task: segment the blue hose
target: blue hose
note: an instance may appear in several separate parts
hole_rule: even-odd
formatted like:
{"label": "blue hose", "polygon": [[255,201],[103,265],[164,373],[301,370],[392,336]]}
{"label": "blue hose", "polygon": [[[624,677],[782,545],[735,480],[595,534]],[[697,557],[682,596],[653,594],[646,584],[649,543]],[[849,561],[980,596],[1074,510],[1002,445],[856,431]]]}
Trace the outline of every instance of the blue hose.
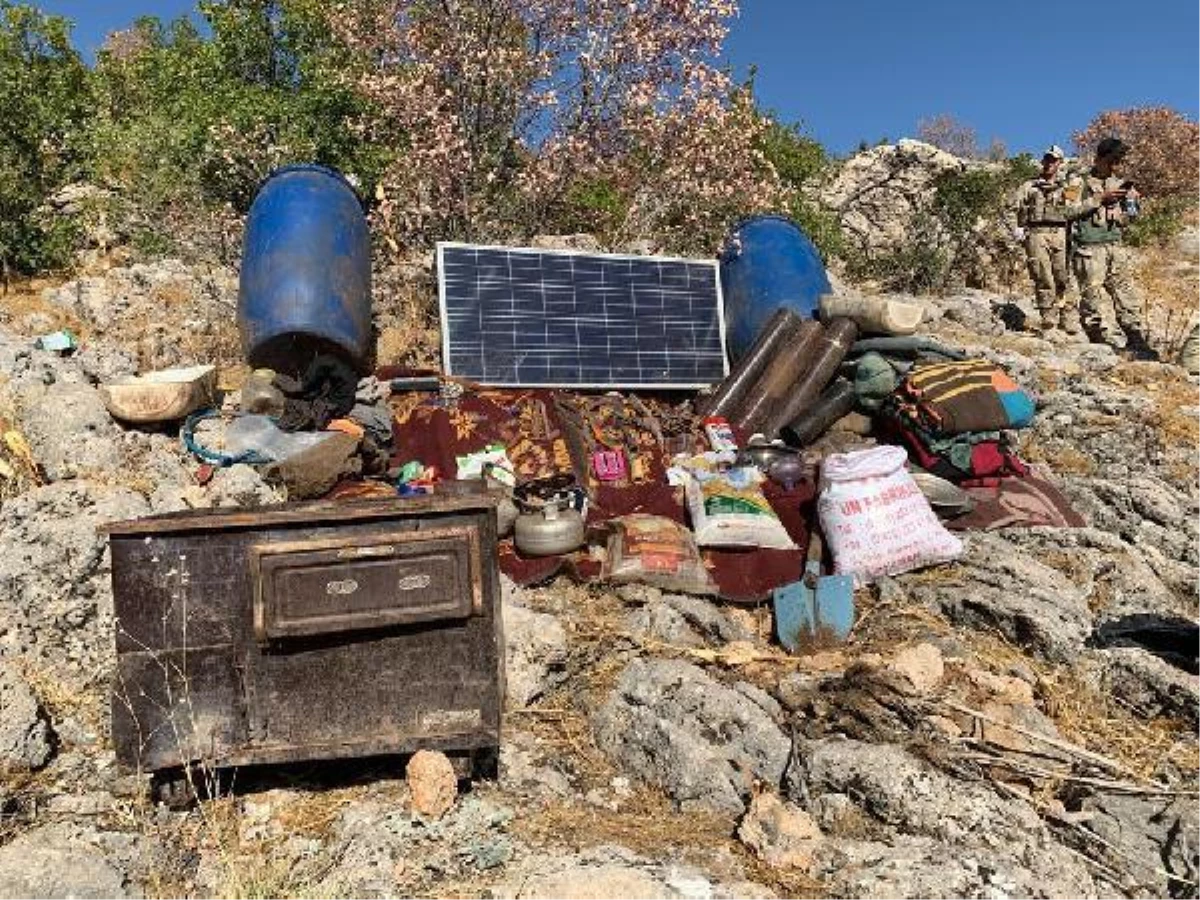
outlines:
{"label": "blue hose", "polygon": [[196,442],[194,434],[195,427],[200,421],[220,417],[220,411],[213,409],[207,409],[195,413],[188,417],[181,432],[181,439],[185,448],[194,455],[205,462],[221,467],[225,467],[242,463],[253,465],[262,465],[272,461],[255,450],[247,450],[235,456],[206,448]]}

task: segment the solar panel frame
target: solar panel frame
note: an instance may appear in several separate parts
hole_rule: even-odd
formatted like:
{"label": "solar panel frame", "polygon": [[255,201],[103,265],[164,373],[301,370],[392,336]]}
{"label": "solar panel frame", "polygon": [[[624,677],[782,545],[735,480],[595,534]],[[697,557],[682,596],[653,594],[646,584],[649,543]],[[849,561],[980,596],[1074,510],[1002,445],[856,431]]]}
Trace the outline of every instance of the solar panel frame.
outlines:
{"label": "solar panel frame", "polygon": [[[673,256],[650,256],[476,244],[457,242],[439,242],[436,246],[439,310],[442,338],[443,367],[448,375],[467,378],[489,386],[506,387],[634,389],[653,390],[689,390],[703,388],[723,379],[730,369],[725,349],[726,329],[724,302],[717,261]],[[567,344],[563,356],[576,368],[579,377],[575,379],[548,377],[542,380],[532,380],[488,377],[483,346],[485,339],[482,319],[478,342],[481,373],[455,371],[450,316],[447,293],[447,252],[458,250],[482,251],[505,255],[509,271],[500,273],[501,280],[509,279],[509,293],[518,284],[528,287],[535,284],[540,288],[543,312],[548,302],[546,295],[547,280],[540,277],[545,260],[571,258],[571,275],[573,279],[576,260],[594,260],[601,269],[605,264],[622,260],[643,263],[671,263],[710,270],[717,325],[717,347],[702,354],[704,361],[714,363],[719,355],[719,371],[713,364],[711,378],[697,367],[695,379],[656,381],[587,378],[581,349],[580,325],[593,328],[597,335],[603,334],[606,347],[606,364],[612,353],[613,321],[588,322],[581,316],[563,321],[572,323],[576,341]],[[529,258],[538,260],[539,278],[535,281],[519,282],[511,279],[511,268],[515,256],[519,262]],[[544,352],[548,355],[551,348],[551,321],[547,318]],[[636,297],[636,282],[627,282],[630,297]],[[670,348],[666,345],[662,352],[670,359]],[[630,318],[629,322],[637,330],[638,321]],[[547,373],[553,368],[547,355]],[[664,341],[669,341],[664,320]],[[513,329],[514,349],[517,332]]]}

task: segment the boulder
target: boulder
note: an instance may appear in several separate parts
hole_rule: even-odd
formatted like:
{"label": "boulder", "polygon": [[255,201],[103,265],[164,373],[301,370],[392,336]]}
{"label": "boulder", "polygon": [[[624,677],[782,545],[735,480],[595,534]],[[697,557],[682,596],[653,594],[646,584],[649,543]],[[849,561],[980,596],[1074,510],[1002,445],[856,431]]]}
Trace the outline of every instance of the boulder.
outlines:
{"label": "boulder", "polygon": [[50,824],[26,832],[0,848],[0,898],[122,898],[131,896],[124,875],[94,842],[88,830],[64,824]]}
{"label": "boulder", "polygon": [[457,778],[450,760],[441,752],[420,750],[411,757],[406,767],[406,777],[410,791],[412,807],[420,815],[433,818],[439,818],[452,808],[457,796]]}
{"label": "boulder", "polygon": [[109,473],[122,469],[121,431],[111,417],[99,392],[88,384],[55,382],[47,385],[28,384],[18,387],[15,393],[18,427],[27,438],[34,456],[49,480],[56,481],[84,474]]}
{"label": "boulder", "polygon": [[52,743],[53,735],[47,718],[31,688],[12,664],[0,662],[0,770],[30,770],[40,768],[49,760],[53,752]]}
{"label": "boulder", "polygon": [[822,839],[821,831],[808,813],[792,804],[782,801],[774,792],[764,791],[754,795],[749,809],[739,825],[738,836],[752,851],[770,867],[781,869],[798,869],[806,873],[813,865],[813,852]]}
{"label": "boulder", "polygon": [[627,666],[607,702],[593,717],[598,745],[632,776],[659,786],[684,810],[709,809],[738,816],[744,812],[755,778],[770,786],[778,786],[790,753],[790,743],[773,718],[779,709],[760,692],[741,691],[717,681],[697,667],[682,661],[637,658]]}
{"label": "boulder", "polygon": [[556,616],[527,609],[506,598],[502,610],[505,646],[506,705],[510,708],[523,708],[566,679],[565,667],[568,657],[568,646],[566,632]]}

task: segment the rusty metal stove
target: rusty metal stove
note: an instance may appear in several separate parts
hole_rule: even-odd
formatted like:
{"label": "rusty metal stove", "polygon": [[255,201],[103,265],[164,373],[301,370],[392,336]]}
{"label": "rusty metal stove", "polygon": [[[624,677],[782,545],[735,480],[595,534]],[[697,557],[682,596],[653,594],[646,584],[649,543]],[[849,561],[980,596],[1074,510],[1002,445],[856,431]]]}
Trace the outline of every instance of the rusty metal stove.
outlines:
{"label": "rusty metal stove", "polygon": [[156,772],[201,763],[215,767],[359,757],[437,748],[470,759],[498,748],[503,675],[494,503],[485,495],[344,503],[299,503],[251,511],[196,511],[110,524],[118,663],[112,701],[113,735],[118,761],[129,769]]}

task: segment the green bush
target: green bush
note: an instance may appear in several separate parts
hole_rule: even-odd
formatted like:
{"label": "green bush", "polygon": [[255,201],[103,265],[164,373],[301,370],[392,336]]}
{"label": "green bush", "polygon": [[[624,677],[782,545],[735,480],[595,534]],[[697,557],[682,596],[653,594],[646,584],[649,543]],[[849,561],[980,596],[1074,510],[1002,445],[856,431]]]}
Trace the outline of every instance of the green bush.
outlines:
{"label": "green bush", "polygon": [[114,209],[118,225],[142,251],[178,252],[180,240],[191,239],[192,249],[213,250],[216,244],[203,235],[214,215],[232,219],[249,208],[261,179],[277,166],[297,162],[323,163],[355,175],[368,198],[391,151],[382,143],[363,140],[351,127],[365,112],[365,104],[339,85],[340,49],[325,27],[321,5],[313,0],[204,0],[198,5],[212,32],[205,38],[187,18],[165,25],[153,17],[140,18],[129,30],[114,37],[98,55],[96,71],[96,116],[92,135],[94,175],[121,195]]}
{"label": "green bush", "polygon": [[760,149],[769,163],[774,167],[782,183],[795,193],[787,211],[812,241],[825,261],[845,253],[845,243],[837,215],[805,197],[806,191],[828,171],[830,161],[824,147],[818,142],[803,135],[800,126],[795,124],[788,125],[772,120],[763,133]]}
{"label": "green bush", "polygon": [[848,273],[852,278],[876,280],[888,289],[914,293],[934,293],[944,291],[957,276],[964,275],[977,236],[975,229],[980,221],[995,220],[1003,216],[1006,199],[1019,184],[1036,174],[1037,167],[1028,156],[1023,155],[1009,160],[1001,167],[977,167],[944,173],[935,181],[933,197],[927,208],[915,211],[908,228],[906,242],[891,253],[870,255],[854,253],[848,261]]}
{"label": "green bush", "polygon": [[1125,241],[1131,245],[1140,247],[1157,245],[1165,245],[1180,234],[1195,214],[1195,201],[1190,198],[1177,196],[1164,198],[1147,198],[1141,202],[1141,214],[1130,224],[1125,233]]}
{"label": "green bush", "polygon": [[872,255],[862,252],[850,253],[847,258],[847,275],[854,281],[870,280],[878,282],[885,290],[917,294],[936,292],[944,288],[950,273],[950,257],[937,243],[937,222],[928,211],[919,211],[914,214],[908,233],[908,240],[898,248],[890,252]]}
{"label": "green bush", "polygon": [[45,217],[38,212],[48,196],[83,173],[84,167],[90,86],[88,70],[70,43],[68,21],[58,16],[47,16],[33,8],[0,0],[0,276],[6,285],[12,272],[28,273],[61,266],[70,258],[77,229],[70,222]]}

